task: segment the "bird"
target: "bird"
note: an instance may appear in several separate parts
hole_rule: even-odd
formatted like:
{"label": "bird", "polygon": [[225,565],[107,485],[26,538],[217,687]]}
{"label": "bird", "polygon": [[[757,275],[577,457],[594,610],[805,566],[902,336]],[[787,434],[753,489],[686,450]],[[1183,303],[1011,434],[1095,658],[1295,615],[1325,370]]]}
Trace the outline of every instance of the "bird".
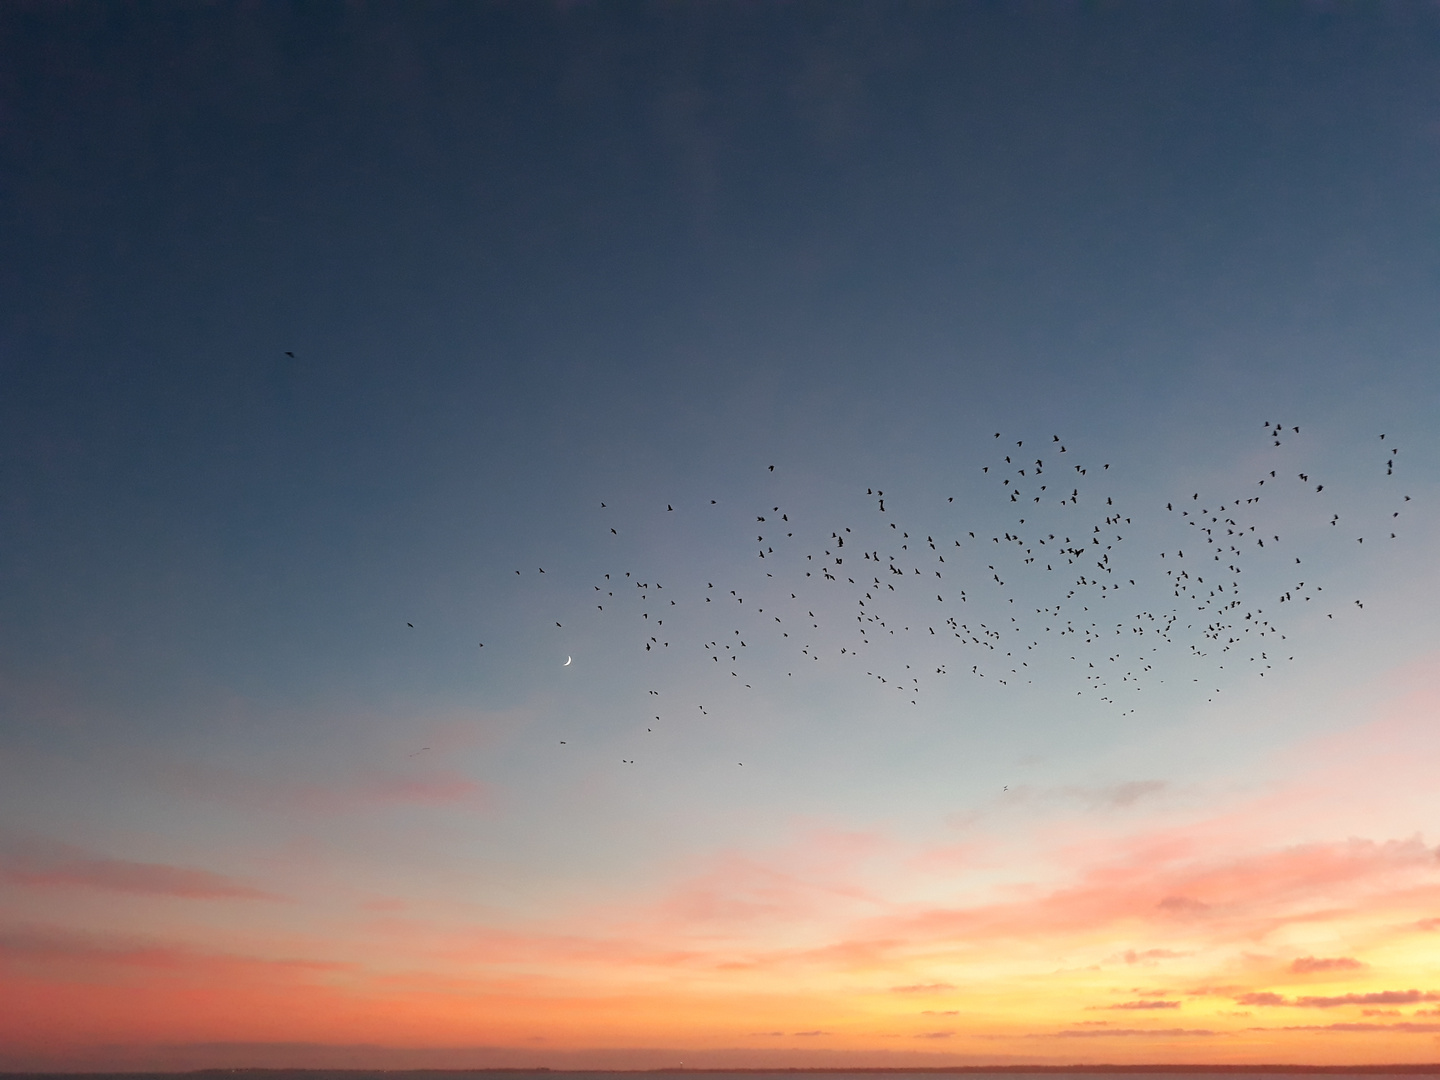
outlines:
{"label": "bird", "polygon": [[[1138,564],[1125,556],[1131,518],[1115,510],[1118,493],[1094,492],[1081,493],[1078,488],[1049,506],[1064,505],[1069,515],[1074,507],[1096,507],[1094,522],[1069,519],[1061,532],[1059,519],[1049,523],[1053,532],[1022,517],[1002,530],[997,527],[993,543],[999,546],[996,563],[988,568],[995,585],[994,603],[1009,605],[1025,604],[1019,593],[1012,595],[1011,576],[1032,567],[1049,571],[1071,567],[1081,571],[1090,555],[1095,567],[1071,579],[1044,605],[1036,593],[1035,617],[1026,617],[1021,606],[1010,608],[1015,614],[971,631],[971,625],[941,616],[923,637],[935,647],[948,638],[951,649],[980,649],[1007,667],[997,671],[980,664],[972,665],[971,673],[1004,686],[1017,684],[1021,674],[1029,681],[1033,663],[1043,655],[1050,640],[1078,640],[1092,647],[1117,634],[1132,635],[1137,647],[1132,655],[1123,650],[1092,656],[1104,664],[1087,664],[1079,693],[1092,692],[1102,703],[1117,704],[1116,687],[1137,688],[1160,676],[1152,674],[1163,651],[1187,643],[1195,662],[1214,664],[1217,671],[1227,671],[1228,660],[1215,664],[1250,640],[1281,633],[1281,629],[1251,602],[1240,584],[1251,579],[1237,576],[1249,568],[1241,552],[1251,538],[1258,549],[1282,542],[1273,532],[1271,542],[1263,540],[1258,496],[1218,499],[1208,508],[1198,508],[1199,491],[1192,493],[1192,509],[1176,513],[1173,502],[1164,503],[1170,521],[1187,531],[1192,528],[1204,535],[1204,546],[1212,551],[1212,559],[1203,565],[1229,562],[1228,573],[1215,565],[1217,580],[1206,582],[1192,564],[1187,572],[1183,550],[1173,548],[1160,555],[1175,570],[1165,570],[1155,581],[1171,591],[1177,605],[1170,610],[1137,603],[1133,609],[1114,613],[1126,617],[1110,626],[1102,619],[1089,620],[1098,602],[1111,606],[1124,603],[1117,598],[1146,585]],[[753,610],[782,637],[775,645],[784,649],[795,647],[807,662],[822,663],[822,656],[835,658],[823,662],[848,664],[881,638],[896,643],[907,639],[915,616],[929,603],[944,604],[942,594],[914,595],[906,590],[906,576],[926,576],[920,552],[930,559],[936,577],[967,574],[960,540],[954,540],[950,561],[943,572],[933,566],[946,562],[932,535],[926,537],[927,545],[909,544],[910,534],[898,526],[905,524],[890,508],[880,488],[867,487],[865,496],[878,499],[884,517],[869,528],[884,531],[884,536],[867,537],[865,529],[854,525],[830,528],[828,540],[819,532],[814,548],[799,547],[805,534],[798,518],[793,530],[760,539],[760,557],[767,561],[764,590],[754,597],[736,581],[729,593],[745,611]],[[822,636],[803,643],[791,637],[789,620],[768,612],[769,606],[796,602],[800,589],[817,586],[842,591],[832,594],[836,599],[855,600],[850,610],[855,616],[850,638],[836,637],[839,629],[824,618],[826,611],[809,611],[813,630]],[[1003,454],[1007,466],[996,466],[997,491],[1003,490],[1005,502],[1019,502],[1018,495],[1026,496],[1025,503],[1036,502],[1035,516],[1059,511],[1040,509],[1037,493],[1047,491],[1038,479],[1043,476],[1044,462],[1036,458],[1033,466]],[[659,590],[659,583],[647,583],[643,572],[634,575],[637,591],[631,594],[647,609],[631,608],[654,633],[642,639],[647,657],[668,656],[671,641],[659,641],[660,613],[649,609],[650,589]],[[739,667],[750,663],[746,658],[755,652],[742,637],[740,629],[732,629],[736,640],[719,647],[714,640],[703,645],[717,666],[722,655],[730,662],[727,668],[738,685],[748,688],[759,685],[747,667],[747,683],[740,683]],[[882,592],[880,578],[873,575],[870,582],[842,575],[843,547],[863,544],[862,560],[886,567],[891,579]],[[908,674],[898,680],[901,661],[921,659],[910,655],[894,656],[895,672],[875,672],[876,686],[911,692],[914,704],[925,688],[925,677]],[[1321,591],[1319,583],[1283,583],[1281,602],[1311,599]],[[596,608],[604,619],[624,617],[626,601],[608,599]],[[682,619],[687,599],[683,590],[664,607]],[[973,607],[986,602],[970,582],[969,593],[961,589],[960,599]],[[1202,618],[1187,626],[1183,604],[1194,604]],[[948,672],[941,654],[928,670],[938,677]],[[716,584],[710,581],[704,601],[694,594],[694,603],[709,605]],[[770,513],[790,527],[790,518],[774,505]],[[756,514],[756,523],[768,524],[767,511]],[[1001,563],[1012,551],[1016,561],[1011,567]],[[1088,475],[1084,464],[1075,466],[1079,476]],[[748,638],[760,628],[753,624],[743,637]],[[786,563],[787,551],[792,558],[805,557],[797,563]],[[918,663],[902,665],[908,671],[921,669]],[[954,504],[956,496],[943,497],[943,504]],[[1302,482],[1309,481],[1308,473],[1299,473]],[[1110,463],[1102,464],[1102,473],[1109,472]],[[1052,445],[1059,443],[1059,436],[1052,434]],[[822,606],[807,596],[811,607]],[[1055,579],[1035,578],[1037,588],[1040,582]],[[1274,436],[1284,429],[1276,423]],[[673,512],[673,504],[667,502],[667,512]],[[1015,441],[1017,447],[1023,447],[1023,439]],[[1303,561],[1295,555],[1293,566]],[[1272,482],[1277,470],[1269,470]],[[988,476],[988,464],[981,473]],[[700,706],[703,717],[709,712]]]}

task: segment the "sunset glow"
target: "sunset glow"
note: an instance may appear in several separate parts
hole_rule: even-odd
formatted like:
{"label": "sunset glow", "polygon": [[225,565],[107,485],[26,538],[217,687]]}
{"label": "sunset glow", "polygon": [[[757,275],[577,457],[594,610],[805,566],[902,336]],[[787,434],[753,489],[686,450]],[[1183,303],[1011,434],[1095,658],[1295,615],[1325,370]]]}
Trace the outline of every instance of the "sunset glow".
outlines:
{"label": "sunset glow", "polygon": [[1440,219],[1440,8],[1247,5],[568,5],[14,6],[0,14],[8,309],[0,345],[0,1070],[523,1066],[573,1068],[1440,1062],[1440,371],[1434,223]]}

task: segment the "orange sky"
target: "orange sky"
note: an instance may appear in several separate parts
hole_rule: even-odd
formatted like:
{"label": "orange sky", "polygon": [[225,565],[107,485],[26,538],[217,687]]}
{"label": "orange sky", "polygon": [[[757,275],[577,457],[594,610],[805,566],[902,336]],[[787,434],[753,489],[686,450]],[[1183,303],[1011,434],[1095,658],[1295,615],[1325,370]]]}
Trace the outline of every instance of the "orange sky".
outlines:
{"label": "orange sky", "polygon": [[[1434,1060],[1440,1040],[1440,858],[1418,831],[1433,800],[1440,698],[1432,659],[1391,677],[1396,692],[1350,729],[1294,746],[1263,765],[1261,779],[1218,794],[1139,784],[1086,791],[1013,790],[928,844],[812,820],[787,821],[767,843],[700,853],[646,887],[570,898],[564,909],[536,917],[482,912],[435,884],[427,899],[359,895],[339,903],[324,894],[323,874],[296,863],[268,880],[241,880],[194,868],[89,857],[75,849],[13,849],[4,868],[11,927],[0,939],[0,1039],[12,1061],[66,1065],[108,1044],[143,1062],[209,1043],[249,1044],[262,1061],[267,1044],[378,1045],[395,1051],[504,1046],[515,1062],[651,1063],[655,1053],[690,1052],[691,1062],[1150,1061],[1335,1063]],[[112,929],[82,932],[61,928],[82,910]]]}

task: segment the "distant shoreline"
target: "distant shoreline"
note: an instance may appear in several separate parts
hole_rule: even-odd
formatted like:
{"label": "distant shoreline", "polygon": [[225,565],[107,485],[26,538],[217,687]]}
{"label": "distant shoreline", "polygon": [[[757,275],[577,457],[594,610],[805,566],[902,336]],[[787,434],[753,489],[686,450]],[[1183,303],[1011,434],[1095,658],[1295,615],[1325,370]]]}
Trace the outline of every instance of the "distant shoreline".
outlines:
{"label": "distant shoreline", "polygon": [[815,1074],[1109,1074],[1432,1075],[1440,1076],[1440,1062],[1420,1064],[1325,1065],[1269,1064],[1200,1064],[1030,1065],[891,1067],[810,1067],[740,1068],[668,1067],[641,1069],[574,1069],[537,1067],[425,1068],[404,1069],[328,1068],[279,1068],[255,1067],[182,1070],[145,1070],[65,1072],[0,1071],[0,1076],[10,1080],[97,1080],[154,1076],[206,1078],[245,1075],[277,1080],[284,1077],[331,1078],[335,1080],[360,1080],[372,1077],[445,1077],[530,1074],[630,1076],[651,1076],[659,1074],[752,1075],[776,1073]]}

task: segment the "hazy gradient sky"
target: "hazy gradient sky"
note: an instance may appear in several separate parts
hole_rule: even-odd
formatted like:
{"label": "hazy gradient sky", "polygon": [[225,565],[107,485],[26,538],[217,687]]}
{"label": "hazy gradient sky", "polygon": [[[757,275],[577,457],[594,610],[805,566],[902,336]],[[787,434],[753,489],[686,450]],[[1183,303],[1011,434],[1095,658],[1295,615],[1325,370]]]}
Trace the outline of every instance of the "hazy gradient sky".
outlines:
{"label": "hazy gradient sky", "polygon": [[0,1068],[310,1064],[829,1064],[1114,1061],[1420,1061],[1440,1059],[1440,579],[1433,554],[1440,531],[1440,12],[1431,4],[315,4],[276,5],[9,4],[0,13]]}

